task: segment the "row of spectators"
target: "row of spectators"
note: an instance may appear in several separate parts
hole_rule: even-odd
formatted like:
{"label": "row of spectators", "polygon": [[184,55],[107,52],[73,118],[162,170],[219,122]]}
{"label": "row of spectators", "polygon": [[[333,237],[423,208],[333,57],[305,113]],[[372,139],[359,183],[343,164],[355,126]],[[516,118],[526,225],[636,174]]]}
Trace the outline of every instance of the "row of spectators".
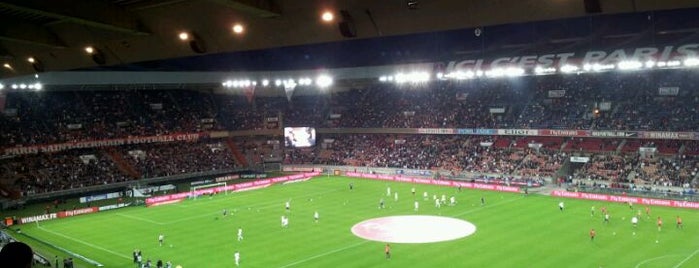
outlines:
{"label": "row of spectators", "polygon": [[107,184],[137,179],[167,176],[208,171],[232,169],[240,166],[228,147],[220,141],[205,141],[193,142],[133,145],[113,148],[73,150],[55,153],[43,153],[31,155],[18,156],[0,161],[0,184],[11,186],[26,195],[98,185]]}
{"label": "row of spectators", "polygon": [[[682,154],[671,155],[603,152],[592,155],[586,164],[570,163],[569,167],[563,167],[570,155],[564,148],[578,139],[557,140],[511,137],[451,135],[351,134],[325,134],[316,147],[282,150],[274,138],[242,138],[238,140],[208,139],[192,142],[166,143],[131,145],[98,149],[83,149],[54,153],[45,153],[13,157],[0,161],[0,183],[13,186],[27,194],[31,194],[139,179],[242,167],[241,161],[251,161],[247,164],[258,165],[269,159],[278,159],[286,164],[320,164],[431,170],[445,170],[457,176],[463,173],[497,174],[531,178],[554,177],[575,172],[574,177],[593,182],[603,182],[613,187],[628,184],[689,187],[699,172],[699,157]],[[524,142],[546,144],[550,146],[520,146]],[[622,140],[614,140],[613,144],[623,144]],[[689,142],[686,147],[695,146],[695,142]],[[587,154],[596,152],[582,151]]]}
{"label": "row of spectators", "polygon": [[352,134],[350,135],[338,135],[324,139],[332,141],[318,146],[314,149],[291,149],[286,151],[284,162],[288,164],[324,164],[432,170],[430,169],[447,170],[457,173],[462,172],[519,175],[534,177],[554,176],[565,160],[566,154],[547,150],[541,150],[537,151],[532,149],[520,150],[509,148],[499,148],[491,146],[493,137],[484,136],[480,137],[474,137],[454,135],[402,135],[380,134]]}
{"label": "row of spectators", "polygon": [[692,188],[699,174],[699,156],[694,156],[680,155],[659,157],[651,155],[635,154],[613,155],[598,154],[591,157],[589,162],[585,163],[581,168],[576,170],[575,178],[583,179],[585,181],[601,183],[613,188],[620,187],[627,187],[628,185],[674,187]]}
{"label": "row of spectators", "polygon": [[459,128],[533,128],[691,131],[699,129],[699,91],[697,87],[699,80],[692,70],[656,70],[652,71],[625,73],[610,72],[572,75],[533,76],[507,79],[481,79],[461,81],[435,81],[418,85],[397,85],[377,82],[358,89],[337,89],[331,92],[310,94],[302,86],[295,90],[305,92],[288,98],[282,90],[266,93],[262,96],[230,95],[212,91],[166,90],[8,92],[5,110],[0,118],[0,147],[60,142],[213,130],[249,130],[277,128],[281,125],[350,128],[428,128],[432,127]]}

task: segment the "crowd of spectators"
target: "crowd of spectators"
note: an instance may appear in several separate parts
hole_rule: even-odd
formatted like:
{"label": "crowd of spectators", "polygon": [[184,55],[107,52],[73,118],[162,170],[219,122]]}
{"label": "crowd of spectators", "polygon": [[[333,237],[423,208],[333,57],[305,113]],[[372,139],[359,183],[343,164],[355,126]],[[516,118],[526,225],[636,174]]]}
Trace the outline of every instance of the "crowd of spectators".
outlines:
{"label": "crowd of spectators", "polygon": [[[699,128],[699,93],[696,89],[699,80],[692,70],[657,70],[641,72],[620,73],[614,72],[571,75],[533,76],[505,79],[481,79],[458,81],[434,81],[417,85],[400,85],[376,82],[357,88],[344,88],[325,93],[308,94],[302,87],[290,98],[283,91],[255,96],[200,90],[155,90],[8,92],[5,110],[0,117],[0,148],[75,141],[215,130],[256,130],[277,129],[284,126],[307,126],[326,128],[543,128],[551,129],[695,131]],[[324,134],[317,147],[282,150],[274,138],[241,141],[235,149],[224,141],[205,141],[170,144],[146,144],[115,147],[118,158],[105,149],[83,149],[5,158],[0,161],[1,183],[14,186],[26,193],[38,193],[129,180],[238,167],[242,164],[259,164],[270,158],[278,158],[286,164],[307,163],[419,169],[441,169],[455,172],[492,173],[525,176],[555,176],[570,154],[595,153],[587,164],[575,170],[575,177],[612,183],[684,186],[696,180],[699,142],[658,140],[440,135],[370,134]],[[638,153],[641,147],[657,148],[652,158]],[[236,149],[249,163],[236,162]]]}
{"label": "crowd of spectators", "polygon": [[[27,195],[107,184],[137,179],[167,176],[198,172],[231,169],[240,167],[227,146],[217,141],[202,141],[196,142],[133,145],[114,148],[72,150],[55,153],[44,153],[19,156],[0,161],[0,183],[21,191],[23,195]],[[136,172],[130,174],[131,169]],[[111,153],[113,149],[115,154]]]}
{"label": "crowd of spectators", "polygon": [[[27,145],[133,136],[154,135],[178,132],[196,132],[210,130],[251,130],[277,128],[281,125],[350,128],[435,128],[532,128],[691,131],[699,129],[699,94],[695,89],[698,81],[691,70],[657,70],[640,73],[595,73],[575,75],[536,76],[507,79],[481,79],[462,81],[435,81],[418,85],[399,85],[377,82],[361,88],[347,88],[325,93],[295,95],[289,99],[282,91],[272,94],[253,96],[196,90],[53,91],[43,92],[8,92],[5,113],[0,118],[1,135],[0,146]],[[675,89],[661,92],[660,87]]]}
{"label": "crowd of spectators", "polygon": [[361,166],[429,170],[444,170],[459,174],[464,173],[517,175],[531,177],[549,177],[554,176],[556,172],[564,162],[566,154],[547,150],[520,149],[515,147],[499,148],[491,146],[493,137],[487,136],[432,135],[358,134],[334,135],[328,139],[333,141],[312,149],[301,149],[287,150],[284,162],[288,164],[316,164]]}
{"label": "crowd of spectators", "polygon": [[174,144],[147,144],[123,146],[118,148],[123,159],[130,165],[135,167],[141,178],[147,178],[160,177],[199,172],[231,169],[240,167],[230,149],[223,142],[206,140],[195,142],[186,142]]}
{"label": "crowd of spectators", "polygon": [[124,181],[132,179],[120,171],[116,164],[104,150],[81,149],[58,153],[46,153],[21,156],[3,160],[0,164],[0,175],[3,179],[3,184],[12,185],[26,195],[77,188],[94,185],[107,184]]}

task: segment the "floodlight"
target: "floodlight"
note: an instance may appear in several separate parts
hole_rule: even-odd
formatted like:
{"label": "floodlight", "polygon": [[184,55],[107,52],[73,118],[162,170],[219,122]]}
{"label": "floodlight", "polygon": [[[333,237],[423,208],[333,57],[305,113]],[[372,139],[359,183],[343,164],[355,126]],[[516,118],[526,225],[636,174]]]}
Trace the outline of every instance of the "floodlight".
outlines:
{"label": "floodlight", "polygon": [[688,67],[692,67],[699,66],[699,59],[695,58],[688,58],[684,60],[684,65]]}
{"label": "floodlight", "polygon": [[[537,66],[534,71],[535,71],[535,74],[540,75],[554,73],[556,72],[556,69],[551,67],[546,68],[539,66]],[[585,65],[588,66],[589,68],[589,65]]]}
{"label": "floodlight", "polygon": [[95,51],[95,49],[91,46],[86,46],[84,49],[87,54],[93,54]]}
{"label": "floodlight", "polygon": [[645,62],[645,67],[648,68],[653,68],[656,64],[656,62],[652,60],[649,60]]}
{"label": "floodlight", "polygon": [[667,64],[668,67],[673,67],[680,66],[681,64],[681,62],[677,60],[673,60],[675,61],[668,61]]}
{"label": "floodlight", "polygon": [[183,41],[187,41],[189,38],[189,34],[186,32],[181,32],[178,34],[178,38]]}
{"label": "floodlight", "polygon": [[38,72],[43,72],[45,69],[41,61],[40,60],[33,57],[28,57],[27,60],[31,65],[34,70]]}
{"label": "floodlight", "polygon": [[0,90],[4,89],[4,85],[2,84],[0,84]]}
{"label": "floodlight", "polygon": [[333,13],[329,11],[326,11],[322,13],[321,18],[324,22],[332,22],[334,19],[334,15]]}
{"label": "floodlight", "polygon": [[35,83],[34,85],[34,89],[37,91],[39,91],[43,89],[43,85],[40,83]]}
{"label": "floodlight", "polygon": [[233,32],[236,34],[240,34],[244,32],[244,26],[242,24],[239,23],[235,24],[232,28]]}
{"label": "floodlight", "polygon": [[266,87],[267,86],[268,86],[270,82],[268,81],[270,80],[265,79],[263,80],[262,81],[262,86]]}
{"label": "floodlight", "polygon": [[282,81],[278,79],[276,80],[275,81],[275,85],[277,86],[281,86],[282,85]]}
{"label": "floodlight", "polygon": [[16,84],[12,84],[11,87],[13,89],[17,89],[18,87],[18,85]]}
{"label": "floodlight", "polygon": [[639,69],[644,65],[640,62],[638,61],[622,61],[617,64],[617,68],[620,70],[634,70]]}
{"label": "floodlight", "polygon": [[25,84],[20,84],[19,87],[21,89],[26,89],[27,87],[27,85]]}
{"label": "floodlight", "polygon": [[321,88],[325,88],[328,87],[333,84],[333,78],[327,75],[319,75],[316,79],[316,85]]}
{"label": "floodlight", "polygon": [[566,73],[570,73],[575,72],[579,70],[579,67],[572,65],[565,65],[560,68],[560,71]]}

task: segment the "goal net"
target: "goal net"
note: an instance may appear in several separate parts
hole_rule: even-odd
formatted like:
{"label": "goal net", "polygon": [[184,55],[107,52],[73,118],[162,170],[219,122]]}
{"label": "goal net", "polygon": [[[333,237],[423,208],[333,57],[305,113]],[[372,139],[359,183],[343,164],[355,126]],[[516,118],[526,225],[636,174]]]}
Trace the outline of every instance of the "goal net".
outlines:
{"label": "goal net", "polygon": [[220,183],[215,183],[195,186],[191,187],[190,192],[190,198],[195,199],[199,198],[201,196],[211,196],[223,192],[224,194],[228,194],[227,183],[225,182],[218,182]]}

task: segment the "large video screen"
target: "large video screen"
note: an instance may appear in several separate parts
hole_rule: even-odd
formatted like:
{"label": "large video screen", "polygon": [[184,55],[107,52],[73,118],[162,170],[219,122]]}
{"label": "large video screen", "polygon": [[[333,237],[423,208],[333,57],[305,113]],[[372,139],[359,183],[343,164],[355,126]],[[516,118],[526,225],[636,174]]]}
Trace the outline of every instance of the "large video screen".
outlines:
{"label": "large video screen", "polygon": [[294,148],[309,147],[314,146],[316,142],[316,132],[315,128],[309,127],[285,127],[284,130],[285,146]]}

